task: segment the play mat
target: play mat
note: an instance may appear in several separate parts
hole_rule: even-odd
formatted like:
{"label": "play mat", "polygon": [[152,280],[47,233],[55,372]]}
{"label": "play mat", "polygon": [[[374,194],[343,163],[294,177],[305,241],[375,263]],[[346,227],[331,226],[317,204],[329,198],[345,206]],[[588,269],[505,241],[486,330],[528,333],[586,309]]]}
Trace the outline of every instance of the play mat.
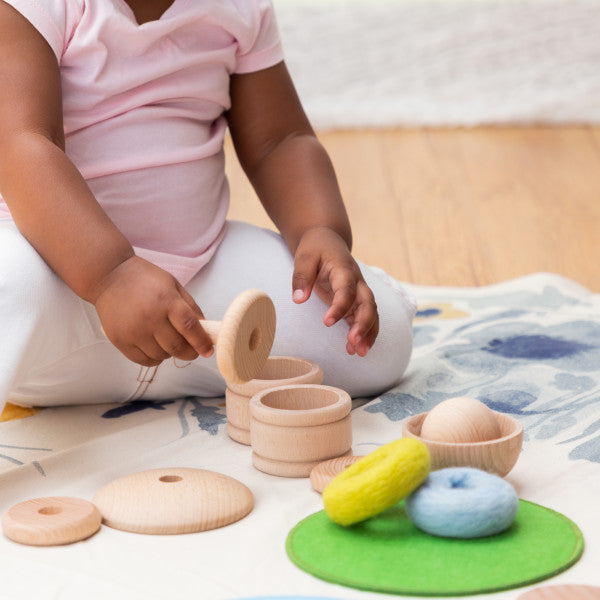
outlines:
{"label": "play mat", "polygon": [[[397,598],[401,596],[364,591],[327,582],[298,568],[286,555],[286,539],[297,524],[323,509],[320,495],[312,490],[308,479],[289,479],[267,475],[253,468],[249,448],[227,437],[224,399],[189,398],[172,401],[33,410],[6,408],[0,424],[0,511],[31,497],[70,496],[91,500],[96,491],[112,480],[134,472],[164,467],[192,467],[224,473],[247,485],[254,495],[255,507],[247,517],[231,525],[204,533],[164,536],[128,533],[103,526],[93,538],[67,546],[43,548],[24,546],[0,537],[1,599],[21,600],[176,599],[228,600],[274,596],[346,599]],[[524,526],[534,527],[535,504],[548,509],[542,516],[574,523],[585,538],[582,558],[543,584],[599,585],[600,545],[600,297],[566,279],[551,274],[536,274],[480,289],[408,286],[420,303],[415,325],[415,354],[403,383],[379,398],[353,401],[354,454],[365,454],[401,436],[401,421],[453,396],[472,396],[494,409],[517,417],[525,428],[523,452],[508,478],[526,507],[521,516]],[[513,600],[534,585],[470,597]],[[523,560],[544,549],[543,534],[534,549],[529,548]],[[479,567],[475,561],[462,564],[466,578]]]}
{"label": "play mat", "polygon": [[434,125],[447,126],[510,123],[600,123],[600,73],[597,67],[600,56],[600,4],[595,0],[273,0],[281,30],[287,62],[308,114],[318,129]]}

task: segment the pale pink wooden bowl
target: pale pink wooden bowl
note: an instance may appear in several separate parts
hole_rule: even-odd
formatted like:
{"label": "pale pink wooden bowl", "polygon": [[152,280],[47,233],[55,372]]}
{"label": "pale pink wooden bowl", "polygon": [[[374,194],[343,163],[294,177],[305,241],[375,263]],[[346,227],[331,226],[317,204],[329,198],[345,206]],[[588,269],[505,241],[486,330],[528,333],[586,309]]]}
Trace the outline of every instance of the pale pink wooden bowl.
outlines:
{"label": "pale pink wooden bowl", "polygon": [[500,427],[501,437],[491,440],[481,442],[459,443],[432,441],[420,437],[422,424],[428,413],[421,413],[408,418],[403,422],[402,427],[403,436],[416,438],[426,444],[430,453],[432,470],[437,470],[448,467],[459,466],[467,466],[476,468],[505,477],[517,462],[523,444],[523,428],[521,423],[516,419],[505,414],[493,411]]}
{"label": "pale pink wooden bowl", "polygon": [[271,356],[255,378],[246,383],[238,384],[229,382],[226,391],[226,401],[227,429],[229,435],[233,440],[250,446],[250,411],[249,404],[252,397],[258,393],[264,390],[285,385],[308,384],[321,384],[323,380],[323,371],[318,364],[308,359],[293,357]]}
{"label": "pale pink wooden bowl", "polygon": [[260,392],[250,400],[250,432],[253,464],[257,469],[270,474],[287,477],[309,477],[312,469],[322,461],[351,453],[352,437],[350,396],[341,389],[324,385],[305,384],[282,386]]}

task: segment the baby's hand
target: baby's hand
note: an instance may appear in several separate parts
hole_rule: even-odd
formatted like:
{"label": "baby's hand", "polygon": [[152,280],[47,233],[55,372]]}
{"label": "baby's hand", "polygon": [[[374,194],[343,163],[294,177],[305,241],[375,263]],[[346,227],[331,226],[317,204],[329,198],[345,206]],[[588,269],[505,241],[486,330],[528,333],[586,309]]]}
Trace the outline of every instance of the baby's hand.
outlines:
{"label": "baby's hand", "polygon": [[202,329],[199,319],[203,318],[202,312],[193,299],[181,285],[166,271],[141,258],[134,256],[120,264],[105,279],[94,303],[105,333],[111,342],[129,359],[144,366],[155,366],[171,356],[185,360],[193,360],[200,354],[206,357],[213,353],[213,346],[207,333]]}
{"label": "baby's hand", "polygon": [[296,250],[293,280],[293,300],[298,303],[306,302],[313,289],[329,306],[323,319],[326,326],[331,326],[344,317],[350,327],[347,338],[347,353],[365,356],[375,341],[379,328],[379,318],[373,293],[366,283],[345,241],[334,231],[326,227],[309,228],[303,235]]}

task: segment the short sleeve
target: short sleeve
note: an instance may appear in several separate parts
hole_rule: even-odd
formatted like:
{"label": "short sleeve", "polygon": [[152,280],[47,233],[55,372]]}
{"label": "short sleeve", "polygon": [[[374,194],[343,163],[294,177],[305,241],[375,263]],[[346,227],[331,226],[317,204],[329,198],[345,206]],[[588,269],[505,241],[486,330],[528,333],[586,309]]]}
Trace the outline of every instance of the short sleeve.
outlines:
{"label": "short sleeve", "polygon": [[246,38],[240,41],[235,72],[241,74],[256,71],[270,67],[283,60],[283,51],[274,9],[270,0],[257,0],[251,3],[255,5],[251,28],[252,30]]}
{"label": "short sleeve", "polygon": [[4,0],[11,6],[24,16],[38,31],[48,43],[56,56],[59,63],[78,20],[78,6],[74,0]]}

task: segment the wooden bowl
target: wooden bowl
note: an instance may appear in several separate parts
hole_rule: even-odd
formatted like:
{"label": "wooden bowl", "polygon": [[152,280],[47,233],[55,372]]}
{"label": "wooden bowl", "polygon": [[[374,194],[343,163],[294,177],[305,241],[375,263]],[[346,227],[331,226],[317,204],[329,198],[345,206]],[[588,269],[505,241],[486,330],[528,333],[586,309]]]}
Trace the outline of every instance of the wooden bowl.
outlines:
{"label": "wooden bowl", "polygon": [[493,411],[500,427],[501,437],[483,442],[459,443],[432,441],[420,437],[422,424],[428,413],[421,413],[408,418],[402,423],[402,435],[418,439],[427,445],[431,456],[431,470],[437,470],[448,467],[459,466],[467,466],[476,468],[505,477],[516,463],[521,451],[523,440],[523,428],[521,423],[516,419],[505,414]]}

